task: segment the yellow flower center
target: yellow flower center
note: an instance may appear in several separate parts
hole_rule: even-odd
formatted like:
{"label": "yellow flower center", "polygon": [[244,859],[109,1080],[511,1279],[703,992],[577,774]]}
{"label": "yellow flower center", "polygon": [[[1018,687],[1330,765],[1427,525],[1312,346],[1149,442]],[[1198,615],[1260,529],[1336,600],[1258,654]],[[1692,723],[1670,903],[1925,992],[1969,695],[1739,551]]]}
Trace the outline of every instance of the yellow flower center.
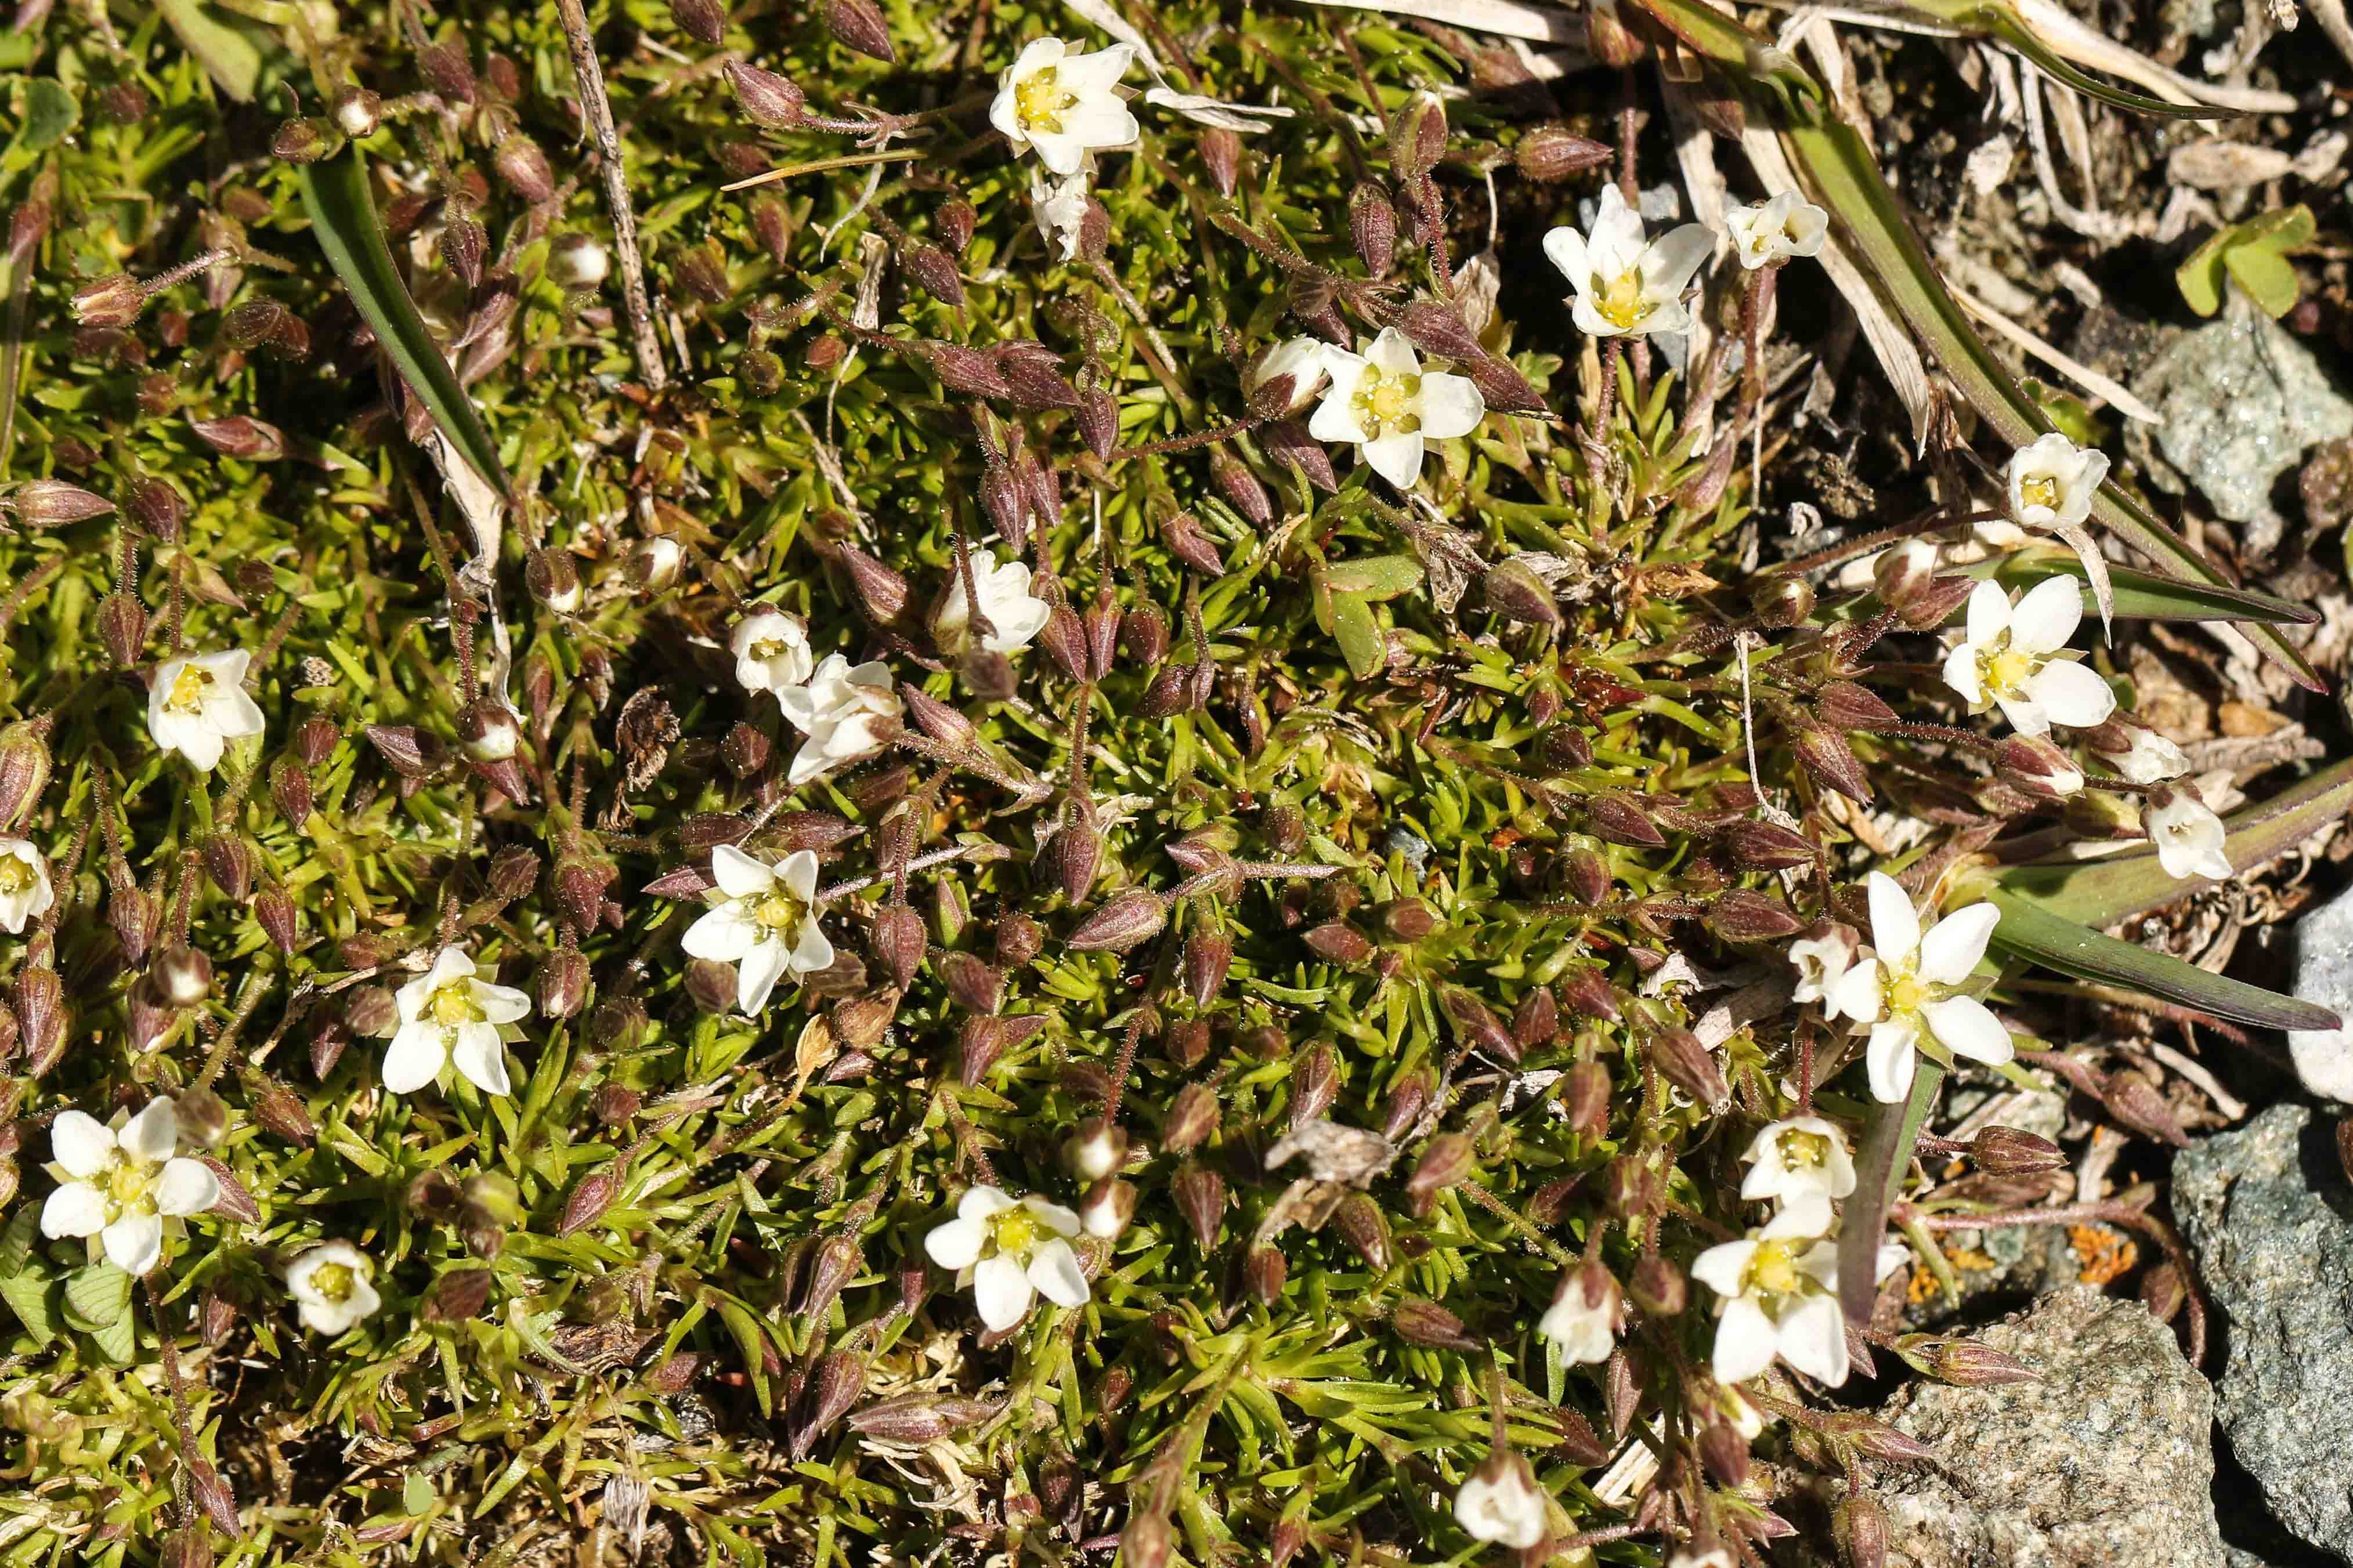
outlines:
{"label": "yellow flower center", "polygon": [[1789,1240],[1777,1239],[1763,1242],[1753,1255],[1746,1272],[1745,1286],[1773,1295],[1788,1295],[1797,1293],[1805,1282],[1805,1277],[1797,1263],[1795,1247]]}
{"label": "yellow flower center", "polygon": [[1594,308],[1604,319],[1621,330],[1630,330],[1649,314],[1649,306],[1644,298],[1641,279],[1638,270],[1630,269],[1610,279],[1593,298]]}
{"label": "yellow flower center", "polygon": [[786,934],[797,930],[804,921],[807,905],[781,888],[762,896],[753,902],[750,911],[752,920],[765,931],[775,934]]}
{"label": "yellow flower center", "polygon": [[348,1300],[352,1294],[354,1282],[354,1271],[349,1265],[328,1262],[312,1272],[310,1282],[312,1291],[327,1303],[340,1305]]}
{"label": "yellow flower center", "polygon": [[199,667],[190,665],[183,668],[174,679],[166,697],[164,706],[168,711],[183,714],[193,714],[201,710],[208,689],[215,683],[213,675]]}
{"label": "yellow flower center", "polygon": [[1018,120],[1025,131],[1041,131],[1050,134],[1061,132],[1061,113],[1077,102],[1074,96],[1065,91],[1060,84],[1058,68],[1050,67],[1027,78],[1014,89]]}
{"label": "yellow flower center", "polygon": [[766,663],[777,658],[784,650],[786,645],[780,640],[769,639],[754,642],[750,650],[750,657],[754,662]]}
{"label": "yellow flower center", "polygon": [[1037,1219],[1023,1207],[1018,1206],[999,1212],[990,1218],[989,1226],[995,1252],[1025,1259],[1038,1243],[1039,1227]]}
{"label": "yellow flower center", "polygon": [[34,888],[36,881],[34,868],[16,855],[0,856],[0,895],[17,895]]}
{"label": "yellow flower center", "polygon": [[103,1178],[103,1190],[111,1207],[118,1212],[132,1211],[151,1206],[152,1170],[142,1163],[118,1153],[111,1168]]}
{"label": "yellow flower center", "polygon": [[1891,1017],[1910,1016],[1936,998],[1930,984],[1921,979],[1908,963],[1903,970],[1893,976],[1885,993],[1887,1011]]}
{"label": "yellow flower center", "polygon": [[435,1023],[451,1027],[483,1021],[486,1016],[473,999],[468,983],[460,981],[444,986],[433,993],[428,1004],[428,1015]]}
{"label": "yellow flower center", "polygon": [[1368,366],[1351,401],[1360,421],[1374,439],[1389,433],[1410,434],[1420,429],[1420,421],[1414,409],[1420,389],[1421,378],[1418,374],[1388,374],[1377,366]]}
{"label": "yellow flower center", "polygon": [[2021,497],[2027,506],[2056,510],[2060,503],[2060,488],[2056,479],[2050,476],[2041,476],[2024,480],[2021,486]]}
{"label": "yellow flower center", "polygon": [[1830,1152],[1830,1140],[1823,1135],[1801,1131],[1792,1131],[1783,1134],[1779,1142],[1784,1165],[1792,1171],[1820,1168],[1826,1163]]}

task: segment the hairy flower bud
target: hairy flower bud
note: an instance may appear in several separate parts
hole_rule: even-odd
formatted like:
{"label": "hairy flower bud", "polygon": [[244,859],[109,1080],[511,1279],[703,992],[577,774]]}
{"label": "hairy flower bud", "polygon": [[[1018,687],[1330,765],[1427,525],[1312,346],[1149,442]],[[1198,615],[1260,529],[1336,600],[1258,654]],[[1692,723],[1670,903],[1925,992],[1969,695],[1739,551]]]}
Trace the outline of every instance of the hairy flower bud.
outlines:
{"label": "hairy flower bud", "polygon": [[1610,163],[1616,154],[1609,144],[1575,133],[1565,124],[1556,121],[1536,125],[1524,133],[1512,151],[1518,171],[1528,179],[1544,183],[1555,182]]}
{"label": "hairy flower bud", "polygon": [[66,482],[51,479],[37,479],[24,483],[0,497],[0,514],[11,514],[25,527],[37,529],[58,528],[111,514],[116,510],[113,503],[90,491]]}
{"label": "hairy flower bud", "polygon": [[1524,1050],[1533,1050],[1551,1042],[1558,1033],[1559,1018],[1556,997],[1548,986],[1539,984],[1527,991],[1514,1008],[1511,1026],[1512,1035]]}
{"label": "hairy flower bud", "polygon": [[1818,784],[1867,805],[1873,796],[1869,778],[1856,754],[1841,733],[1821,724],[1799,725],[1792,742],[1798,760]]}
{"label": "hairy flower bud", "polygon": [[2031,798],[2046,801],[2062,800],[2082,790],[2085,776],[2067,755],[2045,737],[2010,735],[1998,743],[1992,756],[2000,780]]}
{"label": "hairy flower bud", "polygon": [[1970,1155],[1980,1169],[1991,1174],[2008,1177],[2031,1176],[2062,1169],[2068,1163],[2063,1151],[2051,1140],[2017,1129],[2002,1126],[1989,1126],[1981,1130],[1970,1144]]}
{"label": "hairy flower bud", "polygon": [[1181,1167],[1170,1182],[1170,1194],[1204,1252],[1209,1248],[1219,1232],[1225,1201],[1225,1184],[1222,1177],[1210,1168],[1188,1163]]}
{"label": "hairy flower bud", "polygon": [[1734,867],[1741,871],[1764,872],[1810,864],[1814,858],[1813,846],[1802,835],[1791,829],[1768,822],[1745,820],[1733,824],[1725,833],[1722,840]]}
{"label": "hairy flower bud", "polygon": [[1219,931],[1196,930],[1188,936],[1184,952],[1183,963],[1186,989],[1197,1007],[1208,1008],[1224,988],[1235,945],[1230,935]]}
{"label": "hairy flower bud", "polygon": [[1796,934],[1804,925],[1778,900],[1761,891],[1734,888],[1718,895],[1710,907],[1705,922],[1708,929],[1723,942],[1742,943],[1771,941]]}
{"label": "hairy flower bud", "polygon": [[1612,1086],[1609,1070],[1600,1061],[1589,1059],[1575,1064],[1561,1079],[1561,1105],[1572,1131],[1585,1139],[1598,1139],[1607,1133]]}
{"label": "hairy flower bud", "polygon": [[1199,522],[1188,512],[1177,512],[1160,524],[1163,545],[1185,565],[1211,578],[1222,577],[1226,569],[1223,558]]}
{"label": "hairy flower bud", "polygon": [[1670,1026],[1654,1033],[1650,1042],[1652,1059],[1671,1082],[1710,1110],[1719,1110],[1729,1101],[1729,1089],[1713,1053],[1689,1030]]}
{"label": "hairy flower bud", "polygon": [[1564,620],[1552,590],[1523,559],[1515,555],[1496,562],[1482,577],[1482,593],[1490,610],[1507,621],[1557,629]]}
{"label": "hairy flower bud", "polygon": [[827,30],[839,42],[855,52],[886,63],[896,64],[896,55],[884,17],[872,0],[826,0],[823,16]]}
{"label": "hairy flower bud", "polygon": [[1391,1312],[1391,1326],[1399,1337],[1411,1344],[1475,1352],[1484,1348],[1484,1341],[1470,1332],[1461,1318],[1431,1300],[1408,1296],[1398,1301]]}
{"label": "hairy flower bud", "polygon": [[1084,901],[1096,879],[1102,850],[1100,835],[1088,821],[1071,820],[1056,831],[1039,847],[1031,865],[1034,875],[1045,885],[1059,889],[1073,907]]}
{"label": "hairy flower bud", "polygon": [[985,1082],[990,1068],[1009,1050],[1018,1048],[1039,1032],[1048,1020],[1035,1014],[970,1018],[962,1027],[959,1037],[960,1081],[969,1088]]}
{"label": "hairy flower bud", "polygon": [[1349,220],[1356,249],[1371,277],[1377,280],[1388,274],[1394,261],[1398,226],[1396,212],[1377,183],[1361,180],[1352,191],[1349,203]]}
{"label": "hairy flower bud", "polygon": [[1166,923],[1167,904],[1160,895],[1147,889],[1132,887],[1113,896],[1070,933],[1064,944],[1074,952],[1107,951],[1124,953],[1157,934]]}
{"label": "hairy flower bud", "polygon": [[1201,1084],[1188,1084],[1178,1091],[1163,1120],[1159,1143],[1167,1152],[1181,1154],[1191,1152],[1219,1129],[1219,1109],[1216,1091]]}
{"label": "hairy flower bud", "polygon": [[547,158],[535,141],[521,132],[512,132],[500,141],[492,154],[492,167],[508,188],[526,205],[536,205],[550,200],[554,193],[554,178]]}
{"label": "hairy flower bud", "polygon": [[1441,1133],[1430,1140],[1405,1185],[1411,1208],[1417,1217],[1427,1217],[1440,1194],[1469,1177],[1474,1165],[1474,1151],[1471,1140],[1461,1133]]}
{"label": "hairy flower bud", "polygon": [[1588,830],[1605,841],[1634,847],[1663,847],[1667,840],[1645,811],[1631,799],[1623,795],[1596,795],[1585,804]]}
{"label": "hairy flower bud", "polygon": [[754,122],[767,130],[785,129],[799,124],[805,114],[806,95],[797,86],[784,78],[740,61],[729,62],[724,74],[741,109]]}
{"label": "hairy flower bud", "polygon": [[1393,172],[1399,181],[1418,181],[1426,176],[1444,154],[1449,135],[1444,107],[1435,94],[1425,90],[1416,92],[1398,110],[1388,127],[1388,149]]}
{"label": "hairy flower bud", "polygon": [[953,1003],[965,1011],[984,1015],[994,1015],[1001,1009],[1005,984],[1002,973],[970,952],[952,951],[942,953],[936,965]]}
{"label": "hairy flower bud", "polygon": [[147,303],[147,295],[140,281],[126,272],[115,272],[82,286],[72,297],[70,303],[75,321],[88,327],[121,329],[135,323]]}
{"label": "hairy flower bud", "polygon": [[1521,1058],[1521,1045],[1482,1001],[1460,985],[1443,987],[1440,998],[1443,1009],[1466,1045],[1485,1051],[1504,1062],[1515,1063]]}
{"label": "hairy flower bud", "polygon": [[1197,150],[1213,184],[1223,196],[1230,197],[1237,187],[1240,161],[1244,148],[1238,132],[1221,126],[1202,127],[1198,138]]}

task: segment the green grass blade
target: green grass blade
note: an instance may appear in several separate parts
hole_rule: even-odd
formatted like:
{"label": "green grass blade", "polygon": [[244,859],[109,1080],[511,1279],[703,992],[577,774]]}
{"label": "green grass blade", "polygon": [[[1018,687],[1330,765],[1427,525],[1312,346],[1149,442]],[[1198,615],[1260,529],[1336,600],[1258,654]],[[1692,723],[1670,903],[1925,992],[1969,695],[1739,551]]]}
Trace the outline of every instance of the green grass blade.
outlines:
{"label": "green grass blade", "polygon": [[[2095,860],[2021,865],[2000,872],[1994,880],[2005,892],[2062,920],[2086,927],[2104,927],[2213,885],[2210,879],[2177,880],[2162,868],[2153,846],[2147,845]],[[2353,758],[2313,775],[2271,799],[2247,806],[2228,819],[2225,854],[2242,876],[2283,853],[2353,808]]]}
{"label": "green grass blade", "polygon": [[2331,1011],[2211,973],[2181,960],[2108,936],[2052,913],[2031,900],[1999,889],[1989,896],[2002,914],[1992,939],[1994,948],[2012,957],[2031,961],[2075,978],[2106,983],[2157,996],[2227,1021],[2281,1030],[2327,1030],[2340,1027],[2340,1018]]}
{"label": "green grass blade", "polygon": [[260,53],[244,35],[210,16],[195,0],[157,0],[156,11],[220,89],[239,103],[252,101],[264,64]]}
{"label": "green grass blade", "polygon": [[1856,1187],[1846,1202],[1840,1236],[1839,1283],[1841,1306],[1850,1323],[1868,1324],[1877,1291],[1877,1258],[1888,1214],[1900,1189],[1917,1140],[1938,1097],[1946,1071],[1924,1056],[1919,1057],[1909,1097],[1900,1103],[1872,1105],[1856,1156]]}
{"label": "green grass blade", "polygon": [[2000,5],[1957,7],[1949,14],[1940,7],[1926,7],[1933,14],[1961,26],[1978,27],[2010,47],[2047,75],[2067,86],[2112,107],[2152,117],[2202,121],[2236,119],[2250,111],[2200,105],[2182,105],[2118,87],[2090,75],[2052,50],[2016,13]]}
{"label": "green grass blade", "polygon": [[[2111,565],[2110,570],[2114,616],[2122,618],[2179,622],[2244,621],[2283,625],[2312,625],[2322,617],[2312,607],[2245,588],[2189,582],[2159,574]],[[2016,593],[2058,574],[2086,582],[2089,576],[2081,562],[2069,552],[2036,548],[2019,551],[1968,568],[1970,575],[1988,576]]]}
{"label": "green grass blade", "polygon": [[470,401],[427,330],[396,270],[368,191],[363,157],[355,146],[335,156],[300,167],[298,179],[322,250],[407,384],[425,405],[438,426],[485,480],[503,497],[512,498],[512,486],[501,464],[493,442]]}

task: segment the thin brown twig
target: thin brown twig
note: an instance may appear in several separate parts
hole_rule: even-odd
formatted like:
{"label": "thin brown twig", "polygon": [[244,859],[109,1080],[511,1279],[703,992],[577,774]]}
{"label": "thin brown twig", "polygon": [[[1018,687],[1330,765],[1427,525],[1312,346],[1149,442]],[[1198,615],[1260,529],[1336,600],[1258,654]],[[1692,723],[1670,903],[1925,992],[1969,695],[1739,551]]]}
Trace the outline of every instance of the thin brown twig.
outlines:
{"label": "thin brown twig", "polygon": [[584,113],[600,149],[600,174],[613,226],[635,356],[649,389],[659,393],[667,384],[667,372],[652,319],[637,233],[637,220],[628,189],[621,144],[582,0],[558,0],[558,7],[582,100]]}

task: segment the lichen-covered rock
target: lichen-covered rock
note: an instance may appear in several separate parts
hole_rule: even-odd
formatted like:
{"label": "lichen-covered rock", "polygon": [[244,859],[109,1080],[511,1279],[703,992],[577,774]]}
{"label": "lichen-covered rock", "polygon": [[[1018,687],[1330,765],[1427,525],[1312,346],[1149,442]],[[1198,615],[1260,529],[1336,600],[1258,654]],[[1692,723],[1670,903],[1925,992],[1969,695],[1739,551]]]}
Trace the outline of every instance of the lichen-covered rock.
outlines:
{"label": "lichen-covered rock", "polygon": [[2211,1390],[2180,1353],[2171,1330],[2153,1320],[2142,1306],[2078,1285],[1983,1331],[1984,1342],[2019,1358],[2042,1374],[2038,1381],[1986,1388],[1923,1384],[1902,1391],[1882,1415],[1936,1451],[1936,1463],[1897,1475],[1880,1493],[1892,1524],[1889,1563],[1898,1568],[2226,1568],[2224,1551],[2212,1506]]}
{"label": "lichen-covered rock", "polygon": [[[2345,893],[2301,916],[2293,932],[2295,974],[2293,995],[2337,1011],[2341,1017],[2353,1017],[2353,893]],[[2339,1100],[2353,1100],[2353,1032],[2342,1026],[2335,1029],[2289,1031],[2291,1057],[2299,1078],[2308,1091]]]}
{"label": "lichen-covered rock", "polygon": [[2337,1163],[2330,1133],[2304,1106],[2284,1105],[2270,1110],[2242,1128],[2204,1140],[2181,1153],[2175,1163],[2174,1205],[2204,1283],[2226,1318],[2227,1361],[2217,1392],[2220,1418],[2238,1460],[2260,1485],[2273,1517],[2296,1536],[2353,1563],[2353,1196]]}

